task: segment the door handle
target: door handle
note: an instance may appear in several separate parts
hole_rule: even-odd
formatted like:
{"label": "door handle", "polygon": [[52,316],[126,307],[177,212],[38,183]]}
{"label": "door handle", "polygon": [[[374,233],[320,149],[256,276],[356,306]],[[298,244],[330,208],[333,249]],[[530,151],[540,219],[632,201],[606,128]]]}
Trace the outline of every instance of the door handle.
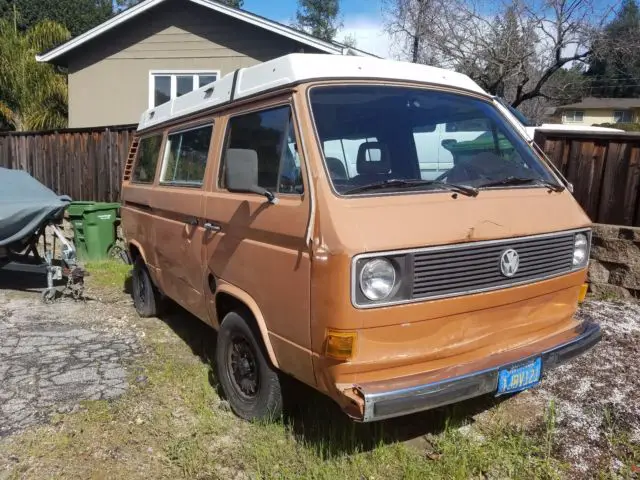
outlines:
{"label": "door handle", "polygon": [[205,222],[203,226],[208,231],[214,232],[218,232],[222,230],[222,227],[218,224],[214,222]]}

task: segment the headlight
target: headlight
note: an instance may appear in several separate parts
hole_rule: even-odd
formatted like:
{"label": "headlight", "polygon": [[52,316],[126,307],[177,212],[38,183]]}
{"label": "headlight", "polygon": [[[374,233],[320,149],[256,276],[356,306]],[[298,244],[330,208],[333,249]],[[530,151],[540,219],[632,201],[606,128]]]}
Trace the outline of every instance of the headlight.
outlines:
{"label": "headlight", "polygon": [[573,263],[573,267],[579,267],[583,266],[587,263],[588,259],[589,242],[587,235],[582,233],[575,234],[574,242]]}
{"label": "headlight", "polygon": [[384,258],[376,258],[369,261],[362,267],[359,277],[360,289],[367,298],[372,301],[378,301],[384,299],[389,296],[392,292],[396,282],[396,270],[390,261]]}

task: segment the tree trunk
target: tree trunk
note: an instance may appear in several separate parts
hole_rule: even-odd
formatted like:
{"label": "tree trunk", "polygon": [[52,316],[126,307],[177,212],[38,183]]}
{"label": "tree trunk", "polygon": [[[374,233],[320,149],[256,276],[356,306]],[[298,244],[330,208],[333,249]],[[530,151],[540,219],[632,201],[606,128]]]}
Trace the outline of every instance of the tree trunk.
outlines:
{"label": "tree trunk", "polygon": [[412,54],[412,62],[414,63],[418,63],[419,45],[419,35],[414,35],[413,39]]}

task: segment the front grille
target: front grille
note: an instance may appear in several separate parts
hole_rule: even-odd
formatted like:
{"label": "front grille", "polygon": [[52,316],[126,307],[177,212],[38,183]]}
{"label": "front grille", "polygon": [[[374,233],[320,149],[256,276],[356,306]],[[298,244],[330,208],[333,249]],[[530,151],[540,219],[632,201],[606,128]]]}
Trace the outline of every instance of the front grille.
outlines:
{"label": "front grille", "polygon": [[[516,284],[526,283],[570,272],[572,268],[574,244],[574,232],[557,235],[527,238],[517,238],[503,241],[472,243],[461,245],[428,249],[414,253],[414,277],[412,298],[420,299],[458,295],[506,287]],[[500,266],[501,255],[508,249],[514,249],[519,255],[519,268],[513,277],[507,277],[502,274]]]}

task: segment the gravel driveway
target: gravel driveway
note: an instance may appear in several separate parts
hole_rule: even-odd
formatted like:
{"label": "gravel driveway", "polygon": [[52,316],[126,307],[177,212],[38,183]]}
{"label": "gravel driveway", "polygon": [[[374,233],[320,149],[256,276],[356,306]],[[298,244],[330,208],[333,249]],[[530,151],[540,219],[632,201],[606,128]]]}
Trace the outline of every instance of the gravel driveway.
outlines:
{"label": "gravel driveway", "polygon": [[66,300],[50,305],[41,304],[38,296],[0,290],[0,436],[7,435],[30,425],[44,421],[53,413],[72,411],[82,400],[114,398],[124,393],[127,387],[127,374],[125,366],[139,350],[135,335],[127,330],[124,316],[119,318],[109,306],[92,301],[85,303]]}
{"label": "gravel driveway", "polygon": [[[556,422],[553,432],[555,440],[556,455],[570,466],[568,479],[588,479],[597,477],[596,472],[607,471],[619,474],[624,462],[624,450],[631,448],[640,448],[640,304],[631,302],[587,301],[581,308],[578,314],[580,318],[599,323],[603,333],[602,340],[591,350],[552,371],[539,385],[512,398],[503,404],[502,414],[508,416],[511,423],[521,424],[533,421],[534,412],[543,413],[552,403]],[[479,415],[478,420],[490,419],[495,412],[491,409]]]}
{"label": "gravel driveway", "polygon": [[559,368],[543,382],[539,388],[532,391],[534,395],[548,402],[554,400],[556,407],[558,426],[558,442],[560,453],[574,466],[576,473],[583,474],[587,478],[598,468],[607,467],[616,472],[621,465],[612,449],[612,441],[623,432],[630,437],[626,440],[633,445],[640,445],[640,304],[621,302],[590,301],[586,303],[579,314],[582,318],[599,323],[603,332],[603,339],[592,350]]}

